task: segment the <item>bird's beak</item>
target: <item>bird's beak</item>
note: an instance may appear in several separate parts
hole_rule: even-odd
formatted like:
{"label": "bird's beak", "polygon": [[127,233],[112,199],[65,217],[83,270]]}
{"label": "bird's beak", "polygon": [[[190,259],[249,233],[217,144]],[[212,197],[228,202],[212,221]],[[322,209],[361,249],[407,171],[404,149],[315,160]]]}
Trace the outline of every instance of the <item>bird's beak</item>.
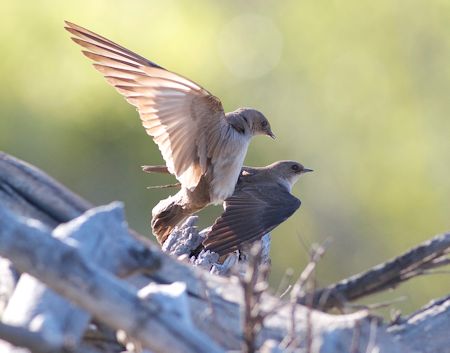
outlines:
{"label": "bird's beak", "polygon": [[302,174],[303,173],[313,172],[314,170],[313,169],[305,168],[302,170]]}
{"label": "bird's beak", "polygon": [[272,133],[274,132],[270,131],[266,133],[268,134],[267,135],[271,137],[272,139],[276,139],[276,136]]}

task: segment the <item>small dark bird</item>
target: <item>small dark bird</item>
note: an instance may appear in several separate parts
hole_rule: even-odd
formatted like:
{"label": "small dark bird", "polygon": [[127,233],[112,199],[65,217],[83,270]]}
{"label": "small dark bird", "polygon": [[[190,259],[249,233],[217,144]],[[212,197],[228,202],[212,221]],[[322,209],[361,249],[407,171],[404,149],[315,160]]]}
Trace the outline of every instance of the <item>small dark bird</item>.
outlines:
{"label": "small dark bird", "polygon": [[233,195],[224,201],[224,212],[215,222],[203,243],[204,249],[215,252],[222,256],[241,248],[243,245],[251,243],[262,238],[264,234],[268,233],[292,215],[301,206],[301,201],[291,194],[292,187],[301,175],[313,171],[294,161],[278,161],[268,166],[260,168],[243,167]]}
{"label": "small dark bird", "polygon": [[267,135],[274,138],[269,122],[261,112],[250,108],[240,108],[233,112],[225,113],[220,100],[198,84],[167,70],[147,59],[101,36],[67,21],[65,29],[73,35],[72,40],[84,48],[83,54],[94,61],[94,67],[104,75],[107,81],[133,105],[137,108],[144,128],[157,144],[166,163],[169,172],[175,175],[181,185],[181,190],[176,196],[161,201],[152,211],[152,229],[159,242],[163,243],[174,226],[185,220],[188,216],[210,204],[219,204],[233,193],[251,138],[256,135]]}

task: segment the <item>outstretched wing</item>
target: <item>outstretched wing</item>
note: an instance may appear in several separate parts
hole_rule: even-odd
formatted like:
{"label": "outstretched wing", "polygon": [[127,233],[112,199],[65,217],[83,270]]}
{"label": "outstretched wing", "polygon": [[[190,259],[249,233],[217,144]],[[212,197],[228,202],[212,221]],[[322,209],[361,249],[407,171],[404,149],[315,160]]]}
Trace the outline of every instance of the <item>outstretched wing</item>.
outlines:
{"label": "outstretched wing", "polygon": [[197,84],[181,76],[166,70],[154,63],[131,51],[101,36],[67,21],[65,29],[73,35],[72,40],[84,48],[83,54],[94,61],[94,67],[104,75],[107,81],[133,105],[138,109],[143,127],[158,145],[169,171],[176,176],[183,186],[192,189],[197,185],[202,175],[207,171],[208,155],[212,155],[213,151],[207,151],[212,142],[220,138],[221,129],[227,125],[222,105],[219,99]]}
{"label": "outstretched wing", "polygon": [[280,186],[271,184],[250,184],[235,192],[232,196],[225,200],[225,211],[214,223],[210,232],[207,236],[203,243],[205,249],[218,253],[222,256],[239,248],[243,245],[250,243],[261,238],[264,234],[268,233],[293,214],[300,206],[301,202],[284,188]]}

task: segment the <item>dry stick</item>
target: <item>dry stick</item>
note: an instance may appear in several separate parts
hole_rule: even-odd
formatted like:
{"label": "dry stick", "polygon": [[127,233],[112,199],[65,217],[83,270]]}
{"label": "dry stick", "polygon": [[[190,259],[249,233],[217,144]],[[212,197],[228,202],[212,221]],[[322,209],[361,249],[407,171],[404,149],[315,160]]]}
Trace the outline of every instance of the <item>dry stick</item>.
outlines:
{"label": "dry stick", "polygon": [[311,279],[315,271],[317,264],[324,255],[330,239],[327,239],[322,246],[313,246],[310,252],[310,261],[300,275],[293,287],[290,298],[291,298],[291,305],[289,334],[286,338],[286,342],[282,342],[286,348],[290,346],[291,347],[296,344],[296,339],[295,335],[296,329],[296,315],[297,303],[301,298],[305,299],[306,306],[308,307],[307,316],[308,323],[307,327],[308,349],[310,349],[310,345],[311,325],[310,327],[311,320],[310,316],[311,312],[312,297],[309,292],[307,286],[308,283]]}
{"label": "dry stick", "polygon": [[289,269],[286,269],[280,281],[276,291],[274,295],[278,297],[281,299],[290,291],[292,287],[291,282],[293,275],[293,269],[291,268],[287,268]]}
{"label": "dry stick", "polygon": [[284,291],[285,292],[283,292],[279,295],[279,299],[281,300],[285,298],[287,294],[291,291],[293,286],[292,285],[288,285]]}
{"label": "dry stick", "polygon": [[[335,307],[344,307],[346,302],[356,300],[365,296],[394,287],[406,280],[421,274],[423,270],[427,270],[448,264],[447,256],[450,249],[450,233],[446,233],[435,237],[430,240],[425,242],[402,255],[387,262],[374,267],[366,272],[358,274],[337,283],[315,291],[313,298],[313,307],[326,310]],[[306,304],[306,298],[300,298],[297,303]]]}
{"label": "dry stick", "polygon": [[223,350],[204,334],[192,327],[188,327],[179,322],[161,308],[161,303],[154,301],[144,301],[139,299],[135,289],[117,279],[109,273],[96,266],[78,253],[77,249],[51,237],[46,228],[21,221],[8,211],[0,208],[0,256],[8,257],[19,271],[26,272],[39,279],[55,291],[91,313],[100,321],[104,322],[116,329],[123,329],[131,336],[139,340],[147,347],[156,352],[164,352],[168,350],[172,352],[222,352]]}
{"label": "dry stick", "polygon": [[266,280],[269,268],[266,264],[262,264],[262,256],[263,248],[259,242],[256,242],[251,248],[249,252],[249,261],[246,273],[240,277],[240,283],[243,290],[244,298],[244,321],[243,326],[244,342],[243,351],[247,353],[253,353],[257,351],[256,343],[256,339],[267,313],[262,312],[260,307],[261,303],[261,297],[263,293],[267,288],[267,284]]}
{"label": "dry stick", "polygon": [[371,304],[366,304],[362,305],[358,304],[347,304],[346,307],[357,310],[374,310],[388,307],[396,303],[398,303],[406,300],[408,298],[405,296],[400,296],[402,297],[393,298],[395,299],[380,302]]}

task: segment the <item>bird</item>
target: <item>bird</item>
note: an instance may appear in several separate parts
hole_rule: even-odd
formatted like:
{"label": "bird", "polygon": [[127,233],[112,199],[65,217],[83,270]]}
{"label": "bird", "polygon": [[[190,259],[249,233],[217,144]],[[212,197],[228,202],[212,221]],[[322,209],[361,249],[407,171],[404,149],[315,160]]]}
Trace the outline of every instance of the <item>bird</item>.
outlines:
{"label": "bird", "polygon": [[65,21],[65,29],[72,35],[71,39],[83,48],[82,53],[94,62],[94,66],[117,91],[131,104],[137,108],[143,127],[158,146],[169,172],[175,176],[182,186],[177,196],[160,201],[152,211],[152,231],[161,245],[175,226],[179,224],[189,216],[210,204],[219,204],[233,193],[251,138],[257,135],[265,135],[275,138],[268,120],[260,111],[250,108],[240,108],[234,111],[225,113],[220,99],[189,79],[170,71],[110,40],[73,23]]}
{"label": "bird", "polygon": [[313,170],[305,167],[296,161],[286,160],[288,161],[279,161],[267,166],[258,168],[254,167],[243,167],[233,194],[224,201],[224,212],[217,218],[202,244],[200,250],[208,250],[223,256],[240,249],[244,246],[262,238],[267,233],[271,231],[291,216],[301,206],[301,201],[290,193],[292,188],[300,176]]}

